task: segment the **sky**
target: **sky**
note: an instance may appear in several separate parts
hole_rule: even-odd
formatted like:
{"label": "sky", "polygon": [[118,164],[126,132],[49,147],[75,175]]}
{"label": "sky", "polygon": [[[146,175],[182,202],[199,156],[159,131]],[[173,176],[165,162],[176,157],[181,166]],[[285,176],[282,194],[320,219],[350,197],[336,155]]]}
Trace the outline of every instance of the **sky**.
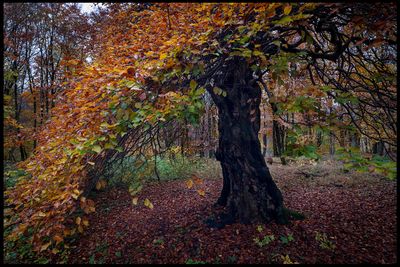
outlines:
{"label": "sky", "polygon": [[89,13],[94,10],[94,6],[93,4],[95,3],[79,3],[81,8],[82,12],[87,13]]}

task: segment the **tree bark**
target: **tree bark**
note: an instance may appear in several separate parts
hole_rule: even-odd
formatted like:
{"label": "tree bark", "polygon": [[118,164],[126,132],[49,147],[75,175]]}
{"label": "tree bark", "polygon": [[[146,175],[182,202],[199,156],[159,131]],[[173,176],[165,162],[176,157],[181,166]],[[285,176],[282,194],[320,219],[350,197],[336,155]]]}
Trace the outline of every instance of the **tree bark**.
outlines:
{"label": "tree bark", "polygon": [[283,200],[282,195],[272,178],[261,152],[261,145],[259,141],[258,134],[260,127],[260,112],[259,105],[261,101],[261,90],[257,83],[252,81],[252,74],[246,61],[236,59],[235,64],[230,67],[223,80],[217,85],[228,93],[225,97],[211,93],[219,111],[219,146],[216,152],[216,159],[221,162],[224,180],[222,191],[217,203],[227,206],[229,215],[236,221],[243,223],[264,222],[275,220],[279,223],[287,223],[287,218],[283,211]]}

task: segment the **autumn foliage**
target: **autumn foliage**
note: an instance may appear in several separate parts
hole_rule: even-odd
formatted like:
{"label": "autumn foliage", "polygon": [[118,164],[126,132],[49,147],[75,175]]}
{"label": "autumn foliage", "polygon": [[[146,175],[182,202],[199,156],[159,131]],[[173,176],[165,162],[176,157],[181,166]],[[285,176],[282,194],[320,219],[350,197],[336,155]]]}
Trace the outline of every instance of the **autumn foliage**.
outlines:
{"label": "autumn foliage", "polygon": [[[336,63],[331,62],[323,68],[302,62],[295,75],[288,70],[287,66],[307,57],[304,51],[294,51],[293,45],[300,37],[308,40],[300,50],[312,47],[312,35],[298,37],[294,33],[275,40],[275,45],[279,45],[284,53],[276,56],[264,52],[265,48],[253,40],[257,34],[271,30],[278,31],[283,27],[297,26],[307,28],[307,19],[312,17],[312,11],[320,8],[320,4],[258,3],[189,4],[177,3],[165,3],[148,5],[111,6],[107,18],[101,21],[95,34],[95,46],[92,64],[81,58],[66,56],[60,61],[65,69],[63,89],[54,96],[57,101],[51,112],[50,117],[35,135],[37,144],[31,156],[18,165],[29,173],[20,180],[16,186],[5,193],[6,202],[17,216],[6,224],[19,224],[8,238],[14,241],[29,228],[34,228],[33,243],[37,251],[56,251],[66,238],[77,233],[83,233],[91,225],[87,215],[97,211],[93,201],[87,197],[89,190],[100,190],[106,186],[106,181],[100,180],[95,170],[104,168],[104,162],[119,153],[128,153],[128,140],[136,130],[145,132],[173,121],[197,122],[205,108],[201,98],[206,90],[203,86],[208,75],[214,71],[212,63],[218,58],[241,57],[260,70],[270,67],[268,78],[268,89],[273,88],[268,103],[279,103],[274,117],[283,125],[290,127],[290,120],[285,121],[282,110],[299,112],[297,119],[306,125],[341,126],[350,124],[356,113],[365,113],[372,118],[359,122],[358,128],[366,129],[368,125],[378,125],[376,129],[370,127],[365,133],[392,144],[396,137],[394,129],[383,131],[388,121],[373,123],[375,118],[389,111],[389,124],[395,119],[393,113],[393,96],[395,92],[395,80],[383,80],[379,85],[360,76],[367,76],[377,72],[395,76],[395,66],[388,63],[384,66],[375,66],[373,61],[357,65],[354,73],[343,74],[351,84],[341,80],[338,86],[333,79],[325,77],[320,73],[333,71]],[[381,100],[389,100],[391,110],[381,108],[374,110],[372,105],[361,105],[376,95],[370,91],[386,85],[388,89],[380,95]],[[9,127],[20,128],[19,124],[10,117],[5,120]],[[354,23],[362,33],[363,18],[352,18]],[[195,176],[187,185],[189,189],[202,182]],[[215,86],[212,93],[222,97],[227,93]],[[359,45],[366,40],[349,38],[347,42]],[[148,147],[143,150],[145,155],[152,156],[154,152]],[[345,108],[341,108],[334,102],[341,98]],[[368,44],[369,48],[377,47],[380,43],[376,41]],[[338,120],[337,113],[345,113],[345,119]],[[311,75],[314,80],[302,79],[303,75]],[[382,37],[380,41],[385,42],[394,36]],[[144,204],[151,208],[151,201],[146,199]],[[351,86],[362,89],[352,92]],[[377,25],[376,31],[387,25]],[[335,91],[334,86],[346,89]],[[197,194],[204,196],[204,191],[200,190]],[[383,136],[378,136],[376,132],[384,132]],[[354,54],[355,60],[360,60],[358,55]],[[321,51],[311,51],[316,54]]]}

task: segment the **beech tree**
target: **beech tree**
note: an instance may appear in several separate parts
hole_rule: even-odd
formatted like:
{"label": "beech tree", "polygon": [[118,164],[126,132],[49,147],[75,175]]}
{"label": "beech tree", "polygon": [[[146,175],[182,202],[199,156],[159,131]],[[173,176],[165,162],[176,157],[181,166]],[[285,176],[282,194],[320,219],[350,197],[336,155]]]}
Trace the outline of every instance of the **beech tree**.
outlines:
{"label": "beech tree", "polygon": [[[268,75],[275,83],[281,84],[289,71],[288,62],[296,62],[300,69],[307,70],[315,90],[328,94],[341,104],[346,106],[352,98],[362,98],[345,82],[353,78],[355,84],[359,82],[350,72],[343,76],[340,70],[348,70],[351,65],[375,64],[369,61],[371,52],[352,55],[360,46],[372,51],[378,46],[385,46],[392,56],[396,54],[395,40],[396,13],[394,4],[331,3],[327,4],[308,3],[304,4],[275,3],[195,4],[168,3],[147,5],[146,4],[112,4],[101,22],[105,29],[96,31],[97,53],[93,63],[72,64],[70,77],[66,85],[71,89],[65,91],[52,111],[53,117],[42,132],[35,153],[26,161],[20,164],[33,177],[21,180],[13,190],[7,192],[7,202],[13,206],[21,221],[11,238],[16,238],[30,226],[35,226],[34,242],[36,249],[42,251],[56,246],[66,237],[77,231],[82,233],[89,224],[88,219],[73,212],[82,211],[84,215],[96,211],[93,202],[86,197],[93,188],[102,188],[107,182],[100,178],[111,162],[121,159],[127,155],[135,155],[144,160],[157,154],[170,144],[157,141],[161,131],[175,122],[197,123],[203,110],[202,94],[208,93],[218,109],[219,144],[215,156],[222,166],[223,187],[217,203],[228,207],[224,223],[238,222],[251,223],[256,221],[286,223],[291,213],[285,209],[281,192],[273,180],[262,154],[258,133],[260,129],[260,106],[262,90],[268,92],[270,102],[278,109],[277,95],[272,93],[265,79]],[[381,71],[380,67],[368,68],[362,89],[375,96],[367,80]],[[322,71],[327,77],[316,80],[314,74],[321,75],[321,69],[328,66],[339,69],[339,73]],[[391,116],[395,116],[392,96],[396,93],[389,89],[384,95],[389,94]],[[395,86],[395,79],[386,79],[380,75],[391,86]],[[391,65],[387,70],[393,76],[395,67]],[[143,203],[151,209],[152,205],[147,198]],[[339,77],[340,84],[335,82]]]}

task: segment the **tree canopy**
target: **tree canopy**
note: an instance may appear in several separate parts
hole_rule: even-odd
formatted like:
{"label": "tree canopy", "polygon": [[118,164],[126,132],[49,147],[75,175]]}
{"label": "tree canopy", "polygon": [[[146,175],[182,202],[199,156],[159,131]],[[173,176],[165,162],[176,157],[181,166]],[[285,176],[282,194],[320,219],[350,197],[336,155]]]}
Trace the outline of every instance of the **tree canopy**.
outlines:
{"label": "tree canopy", "polygon": [[[65,55],[60,60],[63,82],[57,85],[62,89],[55,97],[57,103],[51,109],[51,116],[36,135],[37,145],[32,155],[18,165],[29,173],[11,190],[6,192],[6,201],[19,217],[19,224],[10,238],[17,239],[29,226],[35,229],[33,242],[38,252],[54,248],[65,238],[76,232],[82,233],[90,224],[85,215],[96,211],[93,201],[86,197],[91,190],[105,186],[106,181],[98,179],[111,163],[129,155],[142,156],[142,162],[160,152],[155,149],[160,131],[179,121],[196,124],[204,110],[203,96],[207,92],[223,114],[224,109],[233,113],[247,113],[257,134],[259,127],[259,98],[257,91],[239,92],[232,82],[261,88],[268,96],[269,103],[282,124],[291,122],[283,116],[284,111],[300,111],[304,125],[317,124],[322,126],[353,127],[357,131],[373,139],[397,147],[396,40],[396,5],[392,3],[367,4],[357,3],[217,3],[167,3],[157,4],[121,3],[108,5],[101,15],[92,17],[94,42],[85,46],[91,49],[91,63],[87,62],[83,52],[82,58]],[[247,103],[240,102],[236,95],[249,94]],[[12,45],[11,36],[5,35],[5,43]],[[18,27],[6,23],[4,27]],[[153,205],[148,199],[147,206]],[[61,27],[65,24],[53,23]],[[79,25],[73,27],[79,31]]]}

